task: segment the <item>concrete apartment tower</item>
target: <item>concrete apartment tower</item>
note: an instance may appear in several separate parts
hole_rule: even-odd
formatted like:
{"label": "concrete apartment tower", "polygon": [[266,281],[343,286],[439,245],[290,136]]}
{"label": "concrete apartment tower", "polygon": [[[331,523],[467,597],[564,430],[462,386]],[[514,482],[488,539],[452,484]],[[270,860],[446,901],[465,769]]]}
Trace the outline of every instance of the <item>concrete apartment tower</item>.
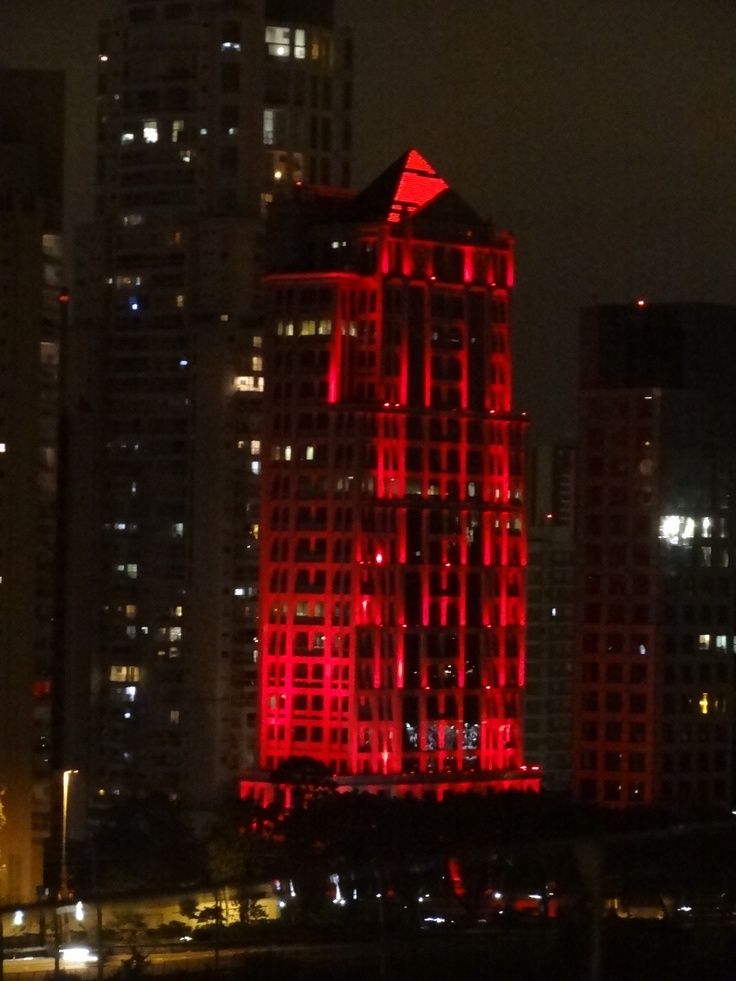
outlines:
{"label": "concrete apartment tower", "polygon": [[41,884],[43,843],[49,832],[51,812],[51,696],[56,639],[56,530],[59,346],[61,315],[61,226],[64,106],[64,78],[59,72],[0,70],[0,782],[4,820],[0,829],[0,904],[32,900]]}
{"label": "concrete apartment tower", "polygon": [[658,803],[688,806],[733,807],[734,677],[734,503],[736,491],[736,401],[732,368],[736,362],[736,308],[709,304],[649,304],[641,301],[629,305],[594,307],[583,312],[581,330],[580,431],[578,480],[579,626],[575,664],[573,787],[581,799],[617,806]]}
{"label": "concrete apartment tower", "polygon": [[157,793],[195,808],[210,808],[254,759],[261,404],[264,389],[260,291],[265,211],[280,189],[301,181],[340,186],[350,181],[351,38],[334,26],[332,2],[242,2],[238,0],[124,0],[102,30],[99,49],[97,198],[96,221],[80,234],[66,407],[70,436],[70,470],[75,488],[68,511],[66,725],[66,764],[77,767],[89,801],[104,805],[107,800]]}

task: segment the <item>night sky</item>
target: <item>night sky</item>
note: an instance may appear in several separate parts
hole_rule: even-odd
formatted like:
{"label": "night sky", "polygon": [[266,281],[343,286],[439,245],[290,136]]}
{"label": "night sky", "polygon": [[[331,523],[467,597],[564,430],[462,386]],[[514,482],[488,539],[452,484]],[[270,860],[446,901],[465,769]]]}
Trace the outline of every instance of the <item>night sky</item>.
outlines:
{"label": "night sky", "polygon": [[[409,145],[416,145],[478,210],[517,235],[518,271],[514,332],[516,406],[530,411],[536,439],[554,437],[574,429],[577,310],[590,302],[626,302],[641,295],[653,301],[700,300],[736,303],[736,195],[736,4],[731,0],[337,0],[341,19],[354,26],[356,46],[355,158],[358,184],[366,182]],[[69,71],[69,212],[85,219],[91,208],[93,93],[96,21],[110,5],[110,0],[0,0],[0,65],[63,68]]]}

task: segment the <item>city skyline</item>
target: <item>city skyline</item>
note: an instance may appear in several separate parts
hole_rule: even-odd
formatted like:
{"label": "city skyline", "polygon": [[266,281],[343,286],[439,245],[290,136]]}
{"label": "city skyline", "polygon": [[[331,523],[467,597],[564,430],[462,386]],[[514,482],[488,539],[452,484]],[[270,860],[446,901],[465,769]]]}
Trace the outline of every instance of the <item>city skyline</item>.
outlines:
{"label": "city skyline", "polygon": [[[337,15],[354,27],[356,44],[355,123],[355,186],[362,186],[383,162],[415,143],[479,210],[516,234],[521,273],[515,310],[517,408],[529,410],[533,437],[548,438],[573,428],[577,309],[595,301],[625,302],[641,293],[652,300],[735,301],[727,260],[736,204],[730,188],[729,168],[736,149],[728,99],[736,69],[728,53],[736,12],[721,2],[653,2],[643,5],[602,2],[594,5],[566,0],[551,7],[537,3],[449,4],[428,0],[396,7],[383,0],[368,5],[342,0]],[[92,144],[92,106],[83,104],[84,92],[93,79],[97,18],[104,13],[105,3],[68,0],[63,20],[53,17],[59,6],[42,0],[25,9],[11,0],[0,10],[0,59],[10,64],[69,68],[73,182],[68,200],[71,215],[90,213],[92,159],[80,151],[85,142]],[[472,141],[461,138],[467,128],[475,133]]]}

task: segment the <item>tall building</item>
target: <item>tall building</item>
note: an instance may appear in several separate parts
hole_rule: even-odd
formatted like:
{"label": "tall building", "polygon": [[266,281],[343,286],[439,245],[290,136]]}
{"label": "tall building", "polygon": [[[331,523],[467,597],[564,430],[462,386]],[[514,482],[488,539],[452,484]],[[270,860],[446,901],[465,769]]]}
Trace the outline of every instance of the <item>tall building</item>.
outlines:
{"label": "tall building", "polygon": [[524,724],[526,756],[542,765],[542,786],[548,790],[565,791],[570,788],[572,741],[572,673],[575,642],[576,590],[576,562],[574,532],[574,500],[575,448],[569,441],[536,447],[530,454],[527,503],[528,540],[527,594],[527,666],[524,696]]}
{"label": "tall building", "polygon": [[512,413],[508,305],[513,281],[513,245],[508,235],[494,233],[416,150],[410,150],[356,197],[298,193],[276,267],[268,277],[267,383],[263,435],[263,510],[261,524],[260,774],[243,780],[242,794],[267,794],[267,775],[293,756],[309,756],[328,766],[340,783],[402,793],[431,786],[439,796],[449,789],[537,787],[539,777],[523,764],[520,710],[525,660],[524,643],[526,538],[522,504],[525,419]]}
{"label": "tall building", "polygon": [[659,802],[733,805],[734,675],[734,503],[736,490],[736,402],[733,366],[736,362],[736,308],[704,304],[638,304],[594,307],[582,315],[579,486],[580,622],[576,661],[574,786],[580,797],[613,805]]}
{"label": "tall building", "polygon": [[32,900],[42,882],[42,851],[51,824],[51,691],[55,668],[57,596],[56,553],[59,344],[61,320],[61,219],[64,111],[64,78],[59,72],[0,70],[0,789],[4,823],[0,818],[0,904]]}
{"label": "tall building", "polygon": [[255,719],[256,604],[261,408],[263,382],[259,299],[264,208],[284,186],[310,179],[337,186],[350,179],[350,38],[333,24],[332,2],[216,0],[124,0],[102,30],[99,50],[97,220],[80,235],[65,404],[74,492],[69,498],[66,709],[66,765],[78,768],[90,799],[99,803],[136,794],[160,793],[194,806],[210,806],[252,760]]}

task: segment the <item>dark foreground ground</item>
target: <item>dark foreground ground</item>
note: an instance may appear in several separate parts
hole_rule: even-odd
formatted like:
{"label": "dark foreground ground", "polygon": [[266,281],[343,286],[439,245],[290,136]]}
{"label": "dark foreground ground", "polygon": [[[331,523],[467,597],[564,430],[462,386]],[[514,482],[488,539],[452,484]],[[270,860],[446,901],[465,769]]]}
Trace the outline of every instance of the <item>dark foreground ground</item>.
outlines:
{"label": "dark foreground ground", "polygon": [[[338,943],[254,950],[244,956],[241,964],[220,973],[228,981],[382,981],[578,981],[582,979],[600,981],[736,981],[736,926],[717,924],[681,925],[653,922],[619,922],[604,924],[599,975],[593,974],[590,935],[579,929],[538,925],[495,931],[453,933],[449,932],[405,938],[390,938],[383,947],[376,938],[360,943]],[[193,973],[181,977],[193,981]]]}

